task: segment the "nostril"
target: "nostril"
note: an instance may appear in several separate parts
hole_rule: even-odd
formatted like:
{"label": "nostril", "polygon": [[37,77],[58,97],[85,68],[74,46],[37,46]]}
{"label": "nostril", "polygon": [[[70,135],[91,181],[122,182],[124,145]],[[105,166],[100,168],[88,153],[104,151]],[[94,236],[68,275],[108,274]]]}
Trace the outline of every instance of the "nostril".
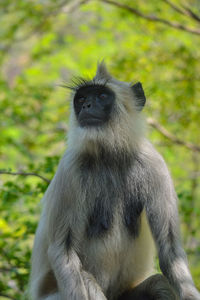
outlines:
{"label": "nostril", "polygon": [[91,107],[91,103],[85,103],[82,105],[82,109],[90,108]]}

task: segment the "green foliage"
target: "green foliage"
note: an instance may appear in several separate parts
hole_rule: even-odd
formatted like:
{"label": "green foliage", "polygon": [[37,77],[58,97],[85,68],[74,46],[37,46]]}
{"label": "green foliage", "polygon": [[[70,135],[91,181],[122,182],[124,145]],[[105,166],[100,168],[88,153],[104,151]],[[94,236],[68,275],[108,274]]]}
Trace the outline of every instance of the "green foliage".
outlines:
{"label": "green foliage", "polygon": [[[69,105],[69,91],[58,86],[64,82],[69,82],[73,75],[93,76],[98,61],[104,58],[112,73],[122,80],[142,82],[147,96],[146,114],[155,119],[181,140],[199,145],[200,79],[200,36],[174,29],[158,22],[150,22],[127,11],[98,1],[91,0],[83,5],[75,5],[73,1],[23,1],[2,0],[0,4],[1,25],[0,32],[0,62],[1,66],[0,81],[0,158],[1,156],[0,169],[13,172],[18,171],[36,173],[50,180],[55,172],[58,161],[65,149],[65,138],[68,129]],[[0,178],[0,298],[4,295],[14,299],[28,299],[26,294],[30,269],[30,258],[33,239],[40,212],[40,200],[48,184],[45,180],[35,176],[14,176],[2,174]],[[149,135],[152,141],[165,158],[173,176],[178,195],[184,246],[188,253],[192,273],[196,284],[199,288],[200,268],[200,207],[199,152],[195,152],[174,143],[155,130],[149,130]],[[158,16],[194,28],[197,22],[178,13],[163,1],[124,1],[117,1],[132,6],[146,14]],[[188,0],[187,5],[192,7],[195,12],[199,12],[198,1]],[[174,4],[182,4],[178,0]]]}
{"label": "green foliage", "polygon": [[[40,207],[39,203],[48,185],[48,183],[36,177],[27,177],[20,176],[13,178],[9,177],[4,183],[1,189],[0,194],[1,203],[0,208],[0,230],[1,234],[0,245],[0,271],[0,290],[14,299],[27,299],[27,290],[28,278],[30,270],[30,263],[32,244],[40,213]],[[46,178],[52,179],[51,178],[55,172],[56,167],[58,163],[58,156],[46,156],[43,163],[39,164],[39,165],[31,163],[27,166],[29,172],[33,170]]]}

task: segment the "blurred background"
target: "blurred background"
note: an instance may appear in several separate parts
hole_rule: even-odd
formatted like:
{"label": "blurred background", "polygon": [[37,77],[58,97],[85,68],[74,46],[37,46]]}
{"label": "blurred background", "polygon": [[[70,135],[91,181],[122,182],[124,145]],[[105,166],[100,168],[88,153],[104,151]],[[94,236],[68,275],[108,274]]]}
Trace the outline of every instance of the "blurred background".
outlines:
{"label": "blurred background", "polygon": [[182,239],[187,252],[191,271],[196,285],[200,290],[200,104],[200,0],[194,0],[139,0],[84,0],[17,0],[0,0],[0,7],[0,218],[0,299],[27,299],[27,287],[30,268],[30,258],[34,235],[40,212],[40,201],[56,169],[59,160],[67,145],[66,139],[68,128],[69,106],[69,91],[58,86],[71,80],[72,76],[94,76],[97,62],[104,58],[111,73],[120,80],[136,82],[141,80],[147,97],[147,104],[144,110],[148,124],[148,136],[164,157],[172,174],[179,199]]}

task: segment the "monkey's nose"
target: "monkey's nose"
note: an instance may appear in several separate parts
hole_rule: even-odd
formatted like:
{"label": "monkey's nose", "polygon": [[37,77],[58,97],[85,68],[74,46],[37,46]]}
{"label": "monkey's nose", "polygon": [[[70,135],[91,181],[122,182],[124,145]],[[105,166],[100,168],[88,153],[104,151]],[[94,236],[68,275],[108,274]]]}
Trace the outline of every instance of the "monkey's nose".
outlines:
{"label": "monkey's nose", "polygon": [[92,107],[91,106],[91,103],[84,103],[82,107],[83,109],[88,108]]}

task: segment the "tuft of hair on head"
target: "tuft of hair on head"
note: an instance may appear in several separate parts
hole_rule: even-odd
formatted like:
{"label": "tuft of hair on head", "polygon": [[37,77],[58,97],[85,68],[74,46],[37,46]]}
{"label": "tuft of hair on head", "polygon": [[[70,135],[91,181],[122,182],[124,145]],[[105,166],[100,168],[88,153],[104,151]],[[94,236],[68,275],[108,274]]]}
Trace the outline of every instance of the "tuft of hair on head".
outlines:
{"label": "tuft of hair on head", "polygon": [[77,76],[72,78],[70,83],[68,84],[64,84],[60,86],[71,90],[75,92],[82,87],[90,85],[95,85],[94,80],[88,79],[82,78],[84,77],[79,77]]}
{"label": "tuft of hair on head", "polygon": [[95,77],[92,79],[86,79],[82,77],[74,77],[71,79],[71,83],[67,84],[63,84],[59,86],[66,88],[67,88],[75,92],[81,88],[87,86],[95,86],[100,84],[101,85],[106,85],[107,82],[112,79],[112,77],[109,73],[103,60],[97,65],[97,69]]}
{"label": "tuft of hair on head", "polygon": [[104,61],[100,61],[102,62],[98,63],[97,68],[96,74],[94,78],[94,81],[102,80],[109,81],[111,78],[112,80],[112,77],[108,71],[106,67],[106,65]]}

